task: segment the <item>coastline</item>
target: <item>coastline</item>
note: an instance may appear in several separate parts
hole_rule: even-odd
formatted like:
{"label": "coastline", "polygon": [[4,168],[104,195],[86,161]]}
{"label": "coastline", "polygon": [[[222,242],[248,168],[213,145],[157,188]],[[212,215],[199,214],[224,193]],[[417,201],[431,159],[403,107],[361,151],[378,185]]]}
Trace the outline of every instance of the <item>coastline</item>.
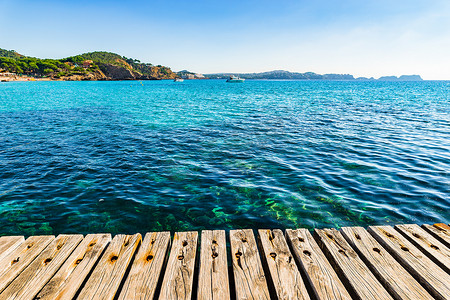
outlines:
{"label": "coastline", "polygon": [[16,76],[8,77],[4,76],[6,77],[0,77],[0,82],[16,82],[37,81],[56,81],[49,78],[39,78],[27,76]]}

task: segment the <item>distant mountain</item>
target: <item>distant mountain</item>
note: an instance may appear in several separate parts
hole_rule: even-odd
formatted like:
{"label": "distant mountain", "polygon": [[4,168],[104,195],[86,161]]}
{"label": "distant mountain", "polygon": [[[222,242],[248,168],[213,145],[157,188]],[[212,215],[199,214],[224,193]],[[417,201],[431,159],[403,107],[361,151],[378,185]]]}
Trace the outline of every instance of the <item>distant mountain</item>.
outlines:
{"label": "distant mountain", "polygon": [[392,76],[384,76],[379,78],[378,80],[383,81],[421,81],[423,80],[420,75],[401,75],[400,77]]}
{"label": "distant mountain", "polygon": [[240,73],[242,74],[228,73],[205,74],[206,77],[213,79],[222,79],[227,78],[232,75],[238,75],[242,78],[249,79],[286,79],[309,80],[352,80],[356,79],[351,75],[347,74],[325,74],[323,75],[312,72],[300,73],[281,70],[277,70],[273,71],[258,73]]}
{"label": "distant mountain", "polygon": [[0,49],[0,72],[9,72],[37,77],[48,77],[52,79],[69,80],[142,80],[173,79],[178,76],[169,68],[159,65],[155,66],[149,63],[142,63],[138,60],[124,57],[114,53],[98,51],[92,52],[61,59],[42,59],[20,55],[17,51]]}
{"label": "distant mountain", "polygon": [[[61,59],[41,59],[22,55],[13,50],[0,49],[0,72],[8,72],[37,77],[46,77],[57,80],[140,80],[149,79],[153,80],[164,79],[173,79],[179,77],[190,79],[202,79],[206,78],[215,79],[225,79],[232,75],[238,75],[243,78],[248,79],[267,79],[282,80],[286,79],[297,80],[344,80],[348,81],[359,80],[371,81],[377,79],[360,77],[356,79],[353,75],[347,74],[319,74],[312,72],[299,73],[282,70],[276,70],[267,72],[255,73],[244,73],[240,74],[232,73],[225,73],[203,74],[195,73],[185,70],[175,73],[170,68],[159,65],[155,66],[150,63],[143,63],[136,59],[128,58],[115,53],[100,51],[86,53]],[[423,79],[418,75],[401,75],[400,77],[392,76],[384,76],[379,78],[380,81],[420,81]]]}
{"label": "distant mountain", "polygon": [[[265,72],[257,73],[221,73],[205,74],[206,77],[213,79],[223,79],[227,78],[232,75],[237,75],[242,78],[249,79],[275,79],[308,80],[366,80],[364,81],[376,80],[373,77],[369,78],[362,77],[356,78],[352,75],[348,74],[323,74],[323,75],[312,72],[300,73],[281,70],[276,70],[274,71]],[[388,76],[382,77],[378,80],[385,81],[420,81],[423,79],[418,75],[403,75],[399,77],[393,76]]]}

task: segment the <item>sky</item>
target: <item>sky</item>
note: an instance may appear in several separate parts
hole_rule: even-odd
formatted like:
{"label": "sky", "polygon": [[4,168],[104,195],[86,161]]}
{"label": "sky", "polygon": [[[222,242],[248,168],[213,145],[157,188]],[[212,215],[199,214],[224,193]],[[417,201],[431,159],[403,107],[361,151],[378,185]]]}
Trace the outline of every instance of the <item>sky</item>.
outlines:
{"label": "sky", "polygon": [[61,58],[92,51],[108,51],[154,64],[168,66],[177,71],[185,69],[201,73],[227,72],[236,73],[282,70],[297,72],[335,73],[377,78],[384,75],[418,74],[429,80],[450,80],[450,0],[271,0],[184,1],[180,0],[163,1],[159,0],[136,1],[70,0],[0,0],[0,48],[15,50],[21,54],[43,58]]}

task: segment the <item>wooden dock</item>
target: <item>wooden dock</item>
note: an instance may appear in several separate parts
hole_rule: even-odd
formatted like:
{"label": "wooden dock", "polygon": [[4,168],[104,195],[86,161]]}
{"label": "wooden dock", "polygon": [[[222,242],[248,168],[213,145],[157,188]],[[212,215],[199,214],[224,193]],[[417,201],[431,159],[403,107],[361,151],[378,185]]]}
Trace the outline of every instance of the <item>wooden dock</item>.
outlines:
{"label": "wooden dock", "polygon": [[231,299],[450,299],[450,227],[446,224],[422,225],[372,226],[366,229],[359,227],[345,227],[341,229],[317,229],[313,232],[306,229],[270,230],[231,230],[227,235],[224,231],[176,232],[171,240],[170,232],[154,232],[141,235],[118,235],[113,238],[110,234],[69,235],[24,237],[20,236],[0,236],[0,299]]}

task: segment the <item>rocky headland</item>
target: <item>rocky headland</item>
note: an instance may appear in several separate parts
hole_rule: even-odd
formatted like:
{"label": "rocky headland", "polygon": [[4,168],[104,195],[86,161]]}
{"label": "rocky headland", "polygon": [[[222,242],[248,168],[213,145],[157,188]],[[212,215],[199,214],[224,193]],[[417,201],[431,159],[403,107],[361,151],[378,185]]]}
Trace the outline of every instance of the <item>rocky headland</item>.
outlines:
{"label": "rocky headland", "polygon": [[106,52],[92,52],[61,59],[41,59],[22,55],[12,50],[11,51],[0,49],[0,74],[13,74],[8,77],[2,76],[11,80],[21,80],[28,79],[40,80],[44,79],[49,80],[150,80],[173,79],[179,77],[168,67],[159,65],[155,66],[149,63],[142,63],[138,60],[124,57],[114,53]]}

